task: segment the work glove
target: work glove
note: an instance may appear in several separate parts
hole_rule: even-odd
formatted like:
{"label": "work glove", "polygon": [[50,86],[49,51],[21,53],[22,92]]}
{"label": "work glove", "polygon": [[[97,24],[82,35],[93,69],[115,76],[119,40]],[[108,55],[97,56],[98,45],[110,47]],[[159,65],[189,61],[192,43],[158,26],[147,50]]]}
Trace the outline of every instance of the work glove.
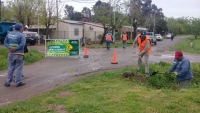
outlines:
{"label": "work glove", "polygon": [[165,73],[166,74],[170,74],[167,70]]}
{"label": "work glove", "polygon": [[178,75],[178,73],[176,72],[173,73],[176,75]]}

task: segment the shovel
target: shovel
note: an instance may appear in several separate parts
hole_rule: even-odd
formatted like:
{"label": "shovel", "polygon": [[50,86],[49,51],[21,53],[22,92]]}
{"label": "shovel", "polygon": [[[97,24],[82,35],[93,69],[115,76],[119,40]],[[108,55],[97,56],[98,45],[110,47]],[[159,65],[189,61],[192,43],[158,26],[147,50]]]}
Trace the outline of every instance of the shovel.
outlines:
{"label": "shovel", "polygon": [[[164,72],[155,71],[151,73],[150,76],[153,76],[157,74],[167,74]],[[173,74],[177,75],[177,72],[173,72],[171,73],[168,74]]]}

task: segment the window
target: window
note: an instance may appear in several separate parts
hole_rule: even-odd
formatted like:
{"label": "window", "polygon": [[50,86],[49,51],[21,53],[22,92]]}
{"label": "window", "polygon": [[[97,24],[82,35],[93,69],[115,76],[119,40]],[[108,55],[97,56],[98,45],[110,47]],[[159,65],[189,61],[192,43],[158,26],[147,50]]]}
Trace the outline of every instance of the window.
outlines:
{"label": "window", "polygon": [[74,36],[79,36],[79,29],[78,28],[74,28]]}

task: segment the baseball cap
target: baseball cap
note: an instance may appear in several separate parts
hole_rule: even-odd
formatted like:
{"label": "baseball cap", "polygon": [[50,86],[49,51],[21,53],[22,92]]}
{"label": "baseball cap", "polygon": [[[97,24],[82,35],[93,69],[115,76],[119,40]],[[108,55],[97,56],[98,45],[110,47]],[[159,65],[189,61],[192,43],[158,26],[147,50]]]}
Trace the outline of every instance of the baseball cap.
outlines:
{"label": "baseball cap", "polygon": [[21,27],[22,29],[23,25],[20,23],[16,23],[14,27],[15,27],[15,30],[20,30]]}
{"label": "baseball cap", "polygon": [[142,31],[141,34],[141,36],[146,36],[146,32]]}
{"label": "baseball cap", "polygon": [[183,53],[179,50],[175,52],[175,58],[179,58],[184,55],[183,54]]}

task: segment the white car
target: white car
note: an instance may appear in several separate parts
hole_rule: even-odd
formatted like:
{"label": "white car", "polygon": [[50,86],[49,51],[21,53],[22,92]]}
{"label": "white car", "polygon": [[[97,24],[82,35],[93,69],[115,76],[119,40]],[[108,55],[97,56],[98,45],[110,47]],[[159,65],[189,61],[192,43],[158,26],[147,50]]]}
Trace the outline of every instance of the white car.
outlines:
{"label": "white car", "polygon": [[171,35],[172,37],[171,33],[169,33],[166,35],[166,39],[171,39]]}
{"label": "white car", "polygon": [[162,41],[163,39],[163,37],[159,34],[155,34],[156,40],[158,41]]}

